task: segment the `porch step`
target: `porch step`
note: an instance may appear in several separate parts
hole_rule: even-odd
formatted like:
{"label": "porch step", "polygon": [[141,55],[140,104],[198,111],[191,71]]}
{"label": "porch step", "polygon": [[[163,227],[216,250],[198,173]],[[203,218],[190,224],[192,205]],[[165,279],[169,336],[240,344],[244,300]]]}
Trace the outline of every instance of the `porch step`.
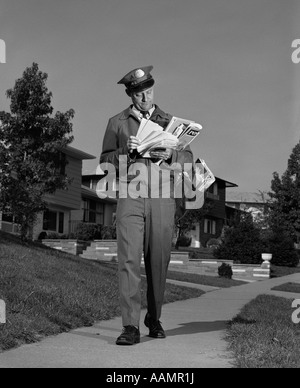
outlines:
{"label": "porch step", "polygon": [[80,256],[85,259],[101,261],[108,262],[117,262],[117,242],[112,240],[98,240],[100,241],[95,241],[91,243],[91,244]]}

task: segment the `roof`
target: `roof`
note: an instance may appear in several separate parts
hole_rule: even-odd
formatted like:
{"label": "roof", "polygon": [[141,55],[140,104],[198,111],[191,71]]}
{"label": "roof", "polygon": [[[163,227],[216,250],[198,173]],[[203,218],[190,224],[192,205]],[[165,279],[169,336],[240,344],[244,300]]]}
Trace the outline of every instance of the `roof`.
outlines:
{"label": "roof", "polygon": [[86,186],[82,185],[81,188],[81,192],[83,197],[95,200],[99,200],[97,201],[102,202],[117,204],[117,200],[112,198],[107,198],[103,199],[98,196],[96,191]]}
{"label": "roof", "polygon": [[[230,188],[231,186],[231,188],[238,187],[238,185],[234,183],[228,181],[224,179],[220,178],[216,176],[215,175],[215,179],[221,181],[225,183],[226,188]],[[199,158],[197,158],[195,162],[197,164],[202,164],[203,166],[203,161],[204,163],[204,167],[209,170],[207,166],[205,166],[205,162],[204,161]]]}
{"label": "roof", "polygon": [[95,178],[97,177],[106,175],[105,170],[104,172],[101,168],[101,166],[100,164],[96,167],[98,168],[92,169],[84,170],[82,175],[85,177]]}
{"label": "roof", "polygon": [[76,159],[83,160],[92,160],[97,158],[93,155],[89,154],[85,152],[70,146],[68,146],[62,151],[66,154]]}
{"label": "roof", "polygon": [[225,184],[227,188],[231,188],[238,187],[238,185],[234,183],[228,181],[218,177],[215,177],[217,180],[225,182]]}
{"label": "roof", "polygon": [[228,203],[244,203],[248,204],[267,203],[267,202],[270,198],[267,192],[236,192],[232,191],[234,192],[227,192],[227,196],[226,201]]}
{"label": "roof", "polygon": [[235,213],[247,213],[243,210],[226,204],[225,205],[226,212]]}

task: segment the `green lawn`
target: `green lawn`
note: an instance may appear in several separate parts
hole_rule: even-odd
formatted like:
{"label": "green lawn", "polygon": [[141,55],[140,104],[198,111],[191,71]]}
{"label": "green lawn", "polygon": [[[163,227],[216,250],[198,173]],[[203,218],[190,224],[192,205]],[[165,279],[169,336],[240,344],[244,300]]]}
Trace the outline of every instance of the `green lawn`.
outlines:
{"label": "green lawn", "polygon": [[300,273],[300,267],[293,268],[289,267],[282,267],[271,265],[271,277],[274,278],[281,277],[289,275],[296,273]]}
{"label": "green lawn", "polygon": [[168,274],[168,279],[178,280],[180,281],[193,283],[201,285],[205,285],[210,286],[221,288],[229,288],[234,286],[238,286],[243,284],[247,284],[246,282],[229,279],[211,276],[195,274],[191,273],[185,273],[174,271],[169,271]]}
{"label": "green lawn", "polygon": [[292,314],[294,310],[292,307],[292,300],[267,295],[263,295],[258,297],[243,308],[242,312],[230,323],[227,335],[227,339],[229,343],[229,348],[234,354],[236,361],[236,366],[240,368],[300,368],[300,324],[295,325],[292,321]]}
{"label": "green lawn", "polygon": [[[247,284],[246,282],[217,277],[197,274],[191,273],[183,273],[183,272],[168,270],[168,279],[175,280],[192,283],[196,284],[201,285],[211,286],[219,288],[227,288],[240,285]],[[145,274],[145,270],[146,269],[142,268],[142,273]]]}
{"label": "green lawn", "polygon": [[[120,315],[117,271],[116,267],[102,265],[98,262],[89,261],[35,244],[23,244],[16,238],[0,232],[0,298],[6,302],[7,308],[7,323],[0,326],[0,351],[9,349],[25,343],[35,342],[46,336],[61,333],[79,327],[92,325],[96,321],[107,320]],[[171,285],[167,285],[165,301],[167,303],[201,296],[203,292],[199,290]],[[142,281],[143,308],[146,306],[146,281]]]}
{"label": "green lawn", "polygon": [[[298,283],[286,283],[279,286],[272,288],[272,290],[283,291],[283,292],[298,293],[300,294],[300,284]],[[300,298],[300,295],[299,296]]]}

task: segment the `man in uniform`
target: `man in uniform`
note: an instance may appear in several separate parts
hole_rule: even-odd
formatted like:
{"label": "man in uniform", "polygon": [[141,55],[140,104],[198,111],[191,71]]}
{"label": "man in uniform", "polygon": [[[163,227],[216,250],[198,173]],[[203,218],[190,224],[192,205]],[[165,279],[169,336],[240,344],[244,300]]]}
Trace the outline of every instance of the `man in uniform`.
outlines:
{"label": "man in uniform", "polygon": [[[176,207],[174,198],[156,198],[146,197],[128,198],[119,198],[117,210],[117,228],[120,298],[120,303],[124,328],[122,334],[117,340],[117,345],[133,345],[140,342],[141,286],[141,277],[140,268],[143,251],[148,284],[147,295],[148,310],[144,323],[149,329],[149,337],[160,339],[167,337],[160,322],[168,268],[170,261]],[[128,168],[135,163],[142,163],[150,173],[152,164],[159,160],[168,165],[176,164],[193,163],[193,155],[189,148],[181,152],[170,149],[161,149],[151,152],[151,158],[145,159],[136,151],[140,143],[137,134],[142,118],[150,119],[165,129],[173,116],[162,111],[158,106],[154,105],[154,92],[153,87],[155,82],[151,74],[153,67],[149,66],[133,70],[123,77],[118,83],[126,86],[126,94],[132,99],[132,106],[110,119],[105,133],[100,163],[112,163],[119,171],[119,162],[125,160]]]}

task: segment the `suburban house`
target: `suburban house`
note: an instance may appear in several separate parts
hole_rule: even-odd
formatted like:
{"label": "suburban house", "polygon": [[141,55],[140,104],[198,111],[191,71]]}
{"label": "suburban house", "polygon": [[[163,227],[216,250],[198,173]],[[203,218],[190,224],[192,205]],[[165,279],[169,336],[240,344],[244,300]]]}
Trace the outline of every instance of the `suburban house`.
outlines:
{"label": "suburban house", "polygon": [[74,232],[78,224],[82,222],[88,223],[105,225],[110,226],[115,222],[117,202],[117,200],[109,198],[103,199],[99,198],[96,191],[98,181],[103,177],[99,177],[99,175],[92,174],[90,175],[82,175],[81,196],[81,208],[78,210],[71,210],[71,217],[70,232]]}
{"label": "suburban house", "polygon": [[216,239],[221,236],[224,226],[230,225],[236,214],[236,210],[226,205],[226,189],[239,187],[236,184],[220,178],[216,177],[216,180],[213,185],[209,188],[205,194],[206,199],[211,203],[211,208],[209,211],[198,224],[196,224],[190,234],[192,238],[192,247],[206,247],[208,241],[212,239]]}
{"label": "suburban house", "polygon": [[269,195],[264,192],[255,193],[251,192],[229,192],[226,201],[226,205],[231,208],[236,209],[240,211],[251,213],[255,221],[263,221],[263,220],[268,209],[268,203],[270,199]]}
{"label": "suburban house", "polygon": [[[38,215],[38,220],[32,231],[33,239],[38,239],[41,234],[57,233],[61,235],[67,235],[75,230],[76,226],[81,222],[98,223],[105,225],[109,225],[113,224],[116,201],[100,199],[97,195],[95,190],[82,178],[82,170],[83,160],[92,160],[96,157],[70,146],[61,152],[67,161],[65,172],[72,181],[67,190],[57,190],[55,194],[51,195],[46,195],[45,198],[47,205],[47,210]],[[18,226],[11,217],[0,212],[0,230],[12,233],[18,233]]]}
{"label": "suburban house", "polygon": [[[205,246],[210,239],[220,237],[224,226],[226,225],[230,225],[238,212],[238,211],[226,205],[226,190],[229,188],[234,188],[239,187],[235,184],[220,178],[216,178],[215,182],[208,190],[205,195],[207,199],[211,202],[211,209],[207,215],[203,218],[199,224],[196,224],[190,234],[192,238],[192,245],[195,247]],[[83,176],[83,184],[96,195],[96,190],[99,192],[106,192],[107,186],[106,175],[103,171],[98,171],[98,174],[87,175]],[[110,221],[112,215],[115,219],[115,213],[116,199],[110,198],[101,201],[106,201],[106,215]],[[113,191],[118,192],[118,181],[116,180],[113,184]]]}
{"label": "suburban house", "polygon": [[[66,173],[72,180],[68,190],[59,190],[53,195],[46,195],[47,210],[39,215],[37,224],[33,227],[33,238],[37,239],[43,234],[56,233],[62,235],[67,235],[75,231],[78,224],[83,222],[111,226],[115,221],[117,199],[108,197],[104,199],[98,196],[99,192],[106,190],[106,186],[105,173],[97,170],[97,174],[82,175],[82,170],[83,160],[92,160],[96,157],[75,148],[68,146],[63,152],[67,160]],[[238,185],[217,177],[215,182],[208,190],[205,195],[212,205],[210,210],[199,223],[195,225],[193,230],[190,233],[195,247],[205,246],[210,239],[220,237],[224,226],[229,225],[237,213],[239,208],[226,198],[226,190],[229,188],[234,188]],[[0,229],[12,233],[18,233],[18,225],[14,223],[12,218],[0,213]],[[118,192],[118,183],[116,180],[114,190]]]}

